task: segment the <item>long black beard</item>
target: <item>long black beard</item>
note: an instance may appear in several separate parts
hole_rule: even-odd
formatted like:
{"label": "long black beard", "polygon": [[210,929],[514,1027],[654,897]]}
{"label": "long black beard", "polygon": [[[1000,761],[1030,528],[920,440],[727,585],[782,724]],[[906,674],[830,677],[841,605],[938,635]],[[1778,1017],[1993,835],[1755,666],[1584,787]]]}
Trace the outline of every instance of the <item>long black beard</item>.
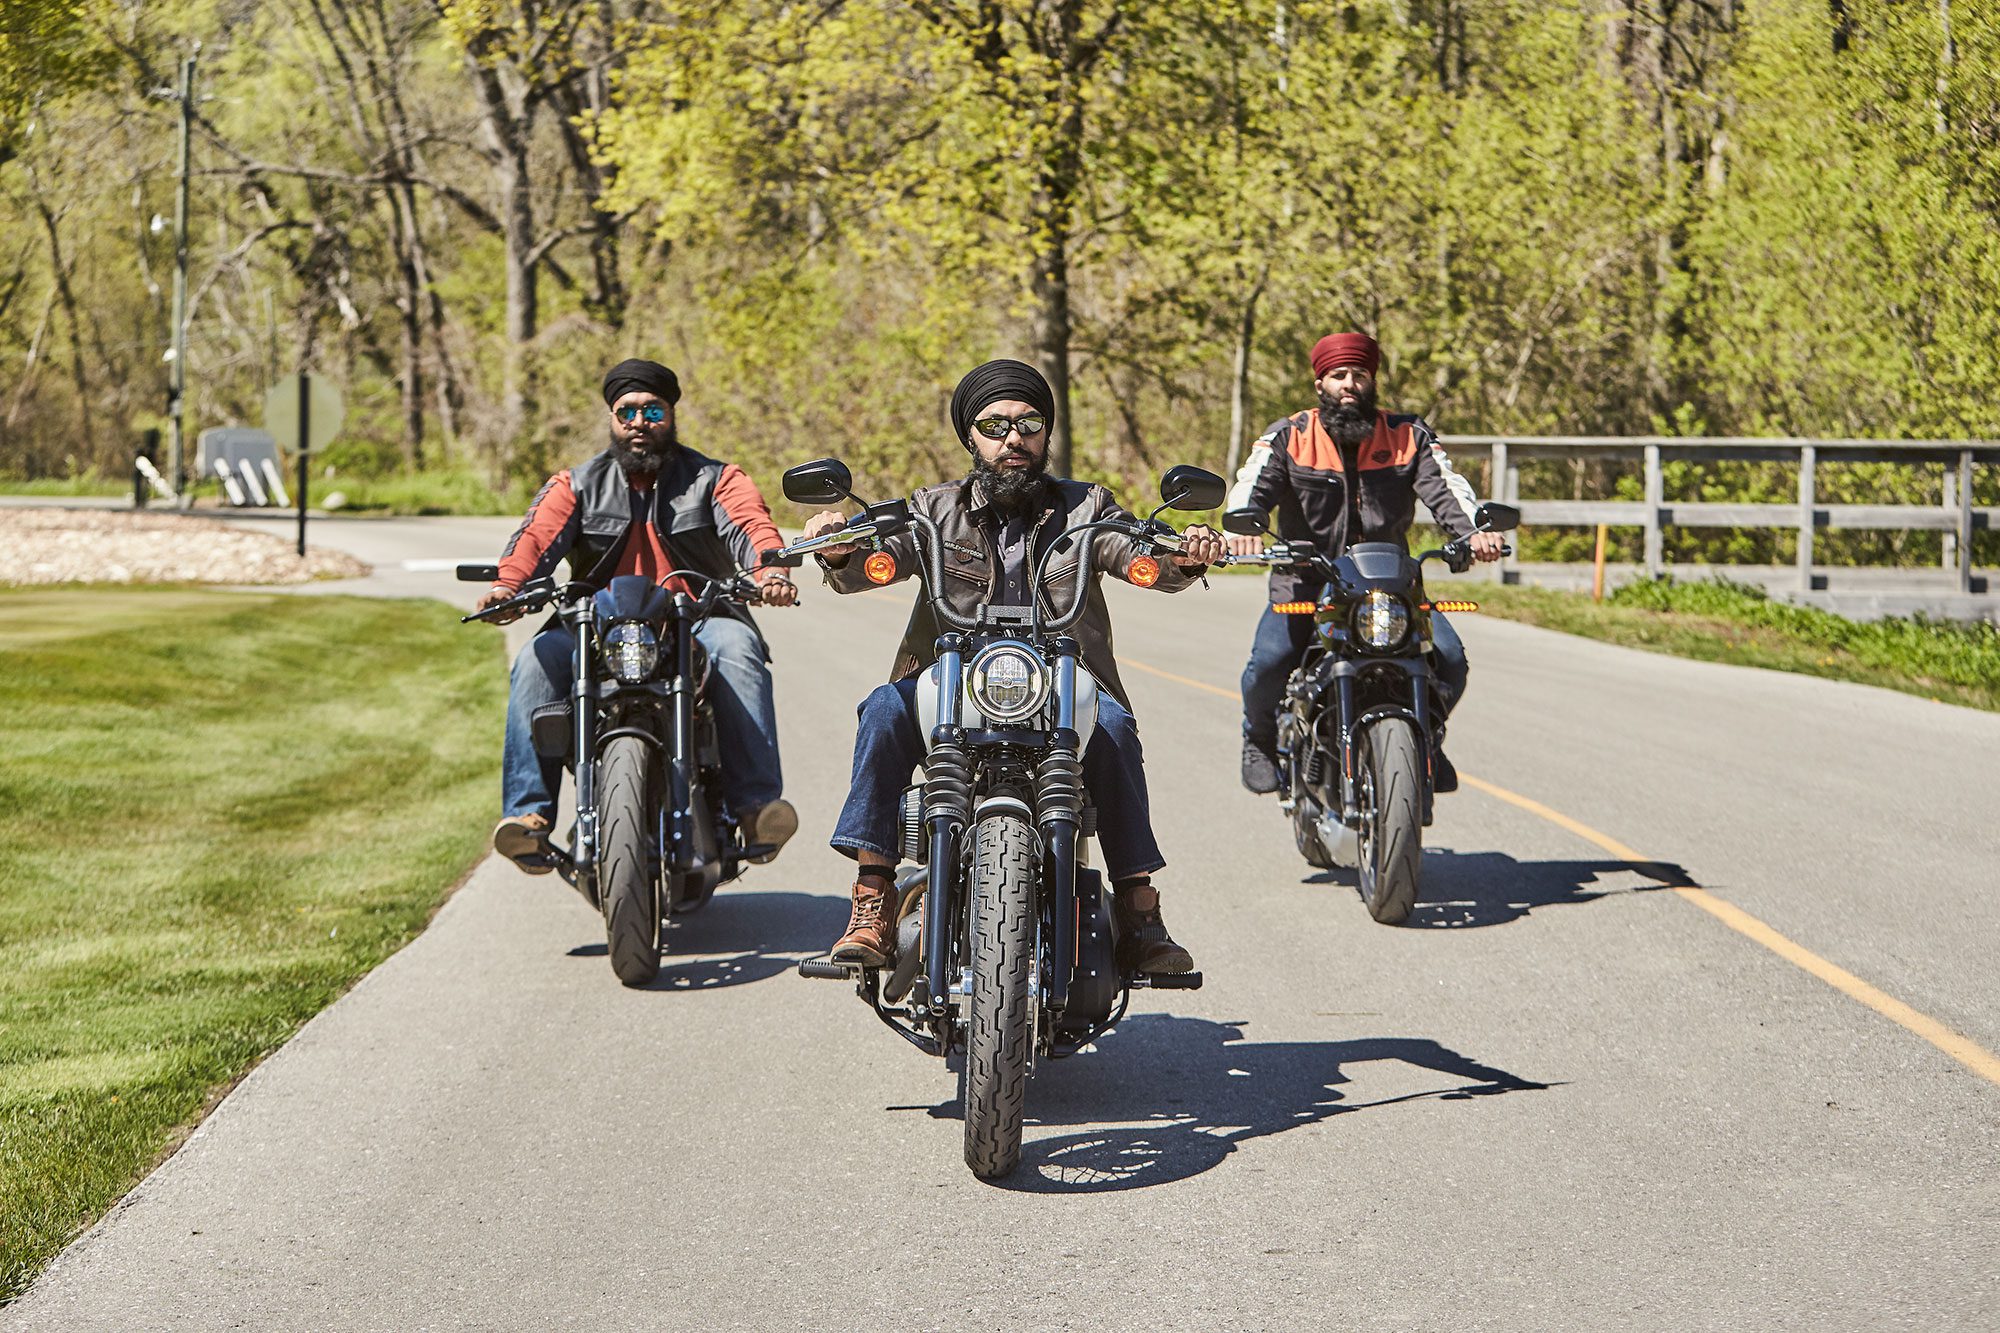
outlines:
{"label": "long black beard", "polygon": [[615,458],[629,480],[639,477],[655,478],[661,470],[666,459],[678,445],[677,426],[670,425],[660,446],[639,455],[633,455],[613,431],[611,445]]}
{"label": "long black beard", "polygon": [[1352,447],[1371,437],[1375,428],[1377,412],[1376,392],[1372,386],[1351,403],[1343,403],[1323,390],[1319,392],[1322,419],[1336,443],[1344,447]]}
{"label": "long black beard", "polygon": [[983,492],[991,504],[1004,515],[1016,516],[1028,513],[1043,497],[1045,486],[1046,457],[1037,460],[1027,468],[1015,469],[998,468],[975,455],[973,472]]}

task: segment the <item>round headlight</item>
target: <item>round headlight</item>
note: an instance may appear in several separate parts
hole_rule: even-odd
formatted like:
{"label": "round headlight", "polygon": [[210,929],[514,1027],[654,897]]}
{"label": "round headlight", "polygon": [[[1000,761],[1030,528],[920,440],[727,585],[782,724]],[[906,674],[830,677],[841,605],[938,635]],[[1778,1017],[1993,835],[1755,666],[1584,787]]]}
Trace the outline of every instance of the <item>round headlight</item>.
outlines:
{"label": "round headlight", "polygon": [[611,627],[604,636],[606,652],[613,675],[623,684],[641,684],[652,676],[658,664],[659,648],[657,637],[651,627],[639,622],[622,622]]}
{"label": "round headlight", "polygon": [[1049,685],[1047,669],[1029,649],[1018,645],[1002,644],[990,647],[974,658],[969,671],[969,690],[974,705],[990,721],[1010,723],[1024,719],[1037,711],[1047,696]]}
{"label": "round headlight", "polygon": [[1379,590],[1371,590],[1355,610],[1355,631],[1365,645],[1376,650],[1390,650],[1401,644],[1407,635],[1410,623],[1409,608],[1401,598]]}

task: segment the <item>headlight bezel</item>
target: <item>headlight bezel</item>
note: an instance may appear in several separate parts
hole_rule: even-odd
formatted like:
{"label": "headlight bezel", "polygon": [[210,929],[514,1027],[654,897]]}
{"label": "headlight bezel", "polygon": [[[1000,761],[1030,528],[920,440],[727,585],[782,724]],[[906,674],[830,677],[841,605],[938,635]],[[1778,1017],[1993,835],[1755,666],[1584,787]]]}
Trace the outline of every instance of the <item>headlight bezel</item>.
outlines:
{"label": "headlight bezel", "polygon": [[646,683],[657,674],[660,656],[660,646],[658,636],[651,626],[642,621],[621,621],[610,626],[603,634],[603,652],[613,676],[620,684],[635,685]]}
{"label": "headlight bezel", "polygon": [[1351,633],[1355,642],[1367,651],[1375,653],[1392,653],[1406,646],[1416,625],[1413,610],[1407,599],[1378,588],[1369,590],[1366,595],[1355,603],[1351,624]]}
{"label": "headlight bezel", "polygon": [[[1045,706],[1052,692],[1052,673],[1048,665],[1030,645],[1016,640],[1004,640],[986,646],[976,654],[966,668],[966,688],[969,701],[990,722],[1011,725],[1032,718]],[[1016,685],[1010,682],[1006,688],[1025,688],[1024,700],[1011,706],[1000,704],[990,692],[999,686],[992,679],[995,666],[1017,663],[1025,670],[1026,680]]]}

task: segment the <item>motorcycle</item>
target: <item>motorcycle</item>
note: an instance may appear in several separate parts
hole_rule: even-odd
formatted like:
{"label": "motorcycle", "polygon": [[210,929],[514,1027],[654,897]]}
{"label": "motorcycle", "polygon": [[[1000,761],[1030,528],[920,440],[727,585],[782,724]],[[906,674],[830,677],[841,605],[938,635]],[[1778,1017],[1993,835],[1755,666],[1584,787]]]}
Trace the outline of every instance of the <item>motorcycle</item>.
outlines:
{"label": "motorcycle", "polygon": [[[786,472],[783,491],[794,502],[821,507],[851,500],[862,506],[844,528],[783,548],[787,558],[846,543],[878,543],[862,568],[872,582],[893,580],[897,561],[878,540],[908,530],[915,535],[921,584],[941,627],[935,661],[916,689],[921,728],[929,743],[921,782],[906,789],[902,806],[901,855],[915,864],[896,878],[897,950],[886,970],[807,958],[798,967],[803,977],[850,981],[880,1020],[923,1052],[947,1059],[957,1052],[965,1161],[982,1179],[1008,1175],[1020,1161],[1026,1078],[1033,1058],[1064,1058],[1082,1049],[1122,1019],[1133,988],[1199,989],[1202,976],[1129,974],[1119,967],[1111,901],[1100,871],[1085,864],[1096,817],[1082,781],[1081,756],[1095,727],[1099,684],[1079,661],[1079,645],[1065,633],[1084,611],[1092,571],[1076,567],[1074,597],[1060,613],[1044,617],[1052,561],[1098,529],[1125,534],[1142,548],[1132,572],[1159,576],[1157,555],[1178,552],[1181,537],[1157,517],[1161,511],[1216,509],[1227,492],[1222,478],[1193,467],[1175,467],[1162,478],[1163,504],[1144,520],[1104,519],[1070,529],[1052,543],[1032,572],[1030,607],[985,606],[971,619],[953,611],[943,593],[941,537],[934,523],[902,498],[873,504],[855,497],[846,465],[827,458]],[[1089,559],[1094,544],[1085,541],[1076,563]]]}
{"label": "motorcycle", "polygon": [[[1414,557],[1396,543],[1357,543],[1335,559],[1306,542],[1279,543],[1258,554],[1225,556],[1224,563],[1272,566],[1324,580],[1318,599],[1274,604],[1274,613],[1313,616],[1316,633],[1289,680],[1276,724],[1282,807],[1291,817],[1297,849],[1311,866],[1356,869],[1360,895],[1375,921],[1397,925],[1406,920],[1418,897],[1423,828],[1431,826],[1438,785],[1442,714],[1429,661],[1432,613],[1478,611],[1475,601],[1426,599],[1421,566],[1435,557],[1456,573],[1468,569],[1473,559],[1468,536]],[[1520,513],[1512,506],[1488,502],[1475,512],[1475,532],[1508,531],[1518,526]],[[1225,513],[1223,527],[1234,535],[1264,536],[1269,524],[1265,511],[1248,507]]]}
{"label": "motorcycle", "polygon": [[[733,815],[710,794],[720,790],[720,754],[706,689],[707,659],[694,630],[725,602],[756,603],[756,584],[744,573],[720,579],[686,569],[671,576],[698,592],[671,591],[642,576],[617,576],[604,587],[542,578],[527,583],[512,597],[462,619],[462,624],[553,608],[575,640],[570,697],[535,710],[530,731],[537,754],[561,761],[574,775],[576,817],[570,848],[548,847],[555,870],[603,915],[612,970],[625,986],[646,986],[658,975],[669,919],[704,907],[720,884],[735,879],[754,858],[777,849],[744,843]],[[459,580],[491,583],[499,574],[495,565],[460,564]],[[764,565],[781,564],[767,552]]]}

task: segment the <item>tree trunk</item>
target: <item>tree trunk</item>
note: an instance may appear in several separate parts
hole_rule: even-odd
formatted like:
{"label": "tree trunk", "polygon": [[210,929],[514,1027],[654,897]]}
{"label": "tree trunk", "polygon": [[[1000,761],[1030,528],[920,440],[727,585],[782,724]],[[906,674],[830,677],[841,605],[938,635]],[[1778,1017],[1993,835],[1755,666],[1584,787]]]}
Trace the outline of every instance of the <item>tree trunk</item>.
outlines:
{"label": "tree trunk", "polygon": [[1066,238],[1054,233],[1047,240],[1036,263],[1033,284],[1034,306],[1033,337],[1036,362],[1052,388],[1055,410],[1048,441],[1048,468],[1054,476],[1072,476],[1074,458],[1070,400],[1070,367],[1071,329]]}
{"label": "tree trunk", "polygon": [[502,168],[504,208],[502,215],[505,247],[505,304],[502,407],[503,447],[510,458],[521,455],[523,445],[534,443],[522,437],[533,434],[532,422],[537,408],[530,344],[538,331],[538,282],[530,176],[524,147],[518,156],[509,156]]}
{"label": "tree trunk", "polygon": [[422,302],[424,297],[416,256],[416,212],[407,185],[400,185],[391,191],[392,233],[395,238],[400,336],[401,396],[406,460],[412,468],[424,467],[424,399]]}
{"label": "tree trunk", "polygon": [[1267,261],[1261,270],[1257,280],[1244,302],[1236,345],[1231,404],[1231,423],[1225,475],[1232,480],[1242,464],[1249,433],[1249,380],[1257,307],[1269,277],[1270,267]]}

